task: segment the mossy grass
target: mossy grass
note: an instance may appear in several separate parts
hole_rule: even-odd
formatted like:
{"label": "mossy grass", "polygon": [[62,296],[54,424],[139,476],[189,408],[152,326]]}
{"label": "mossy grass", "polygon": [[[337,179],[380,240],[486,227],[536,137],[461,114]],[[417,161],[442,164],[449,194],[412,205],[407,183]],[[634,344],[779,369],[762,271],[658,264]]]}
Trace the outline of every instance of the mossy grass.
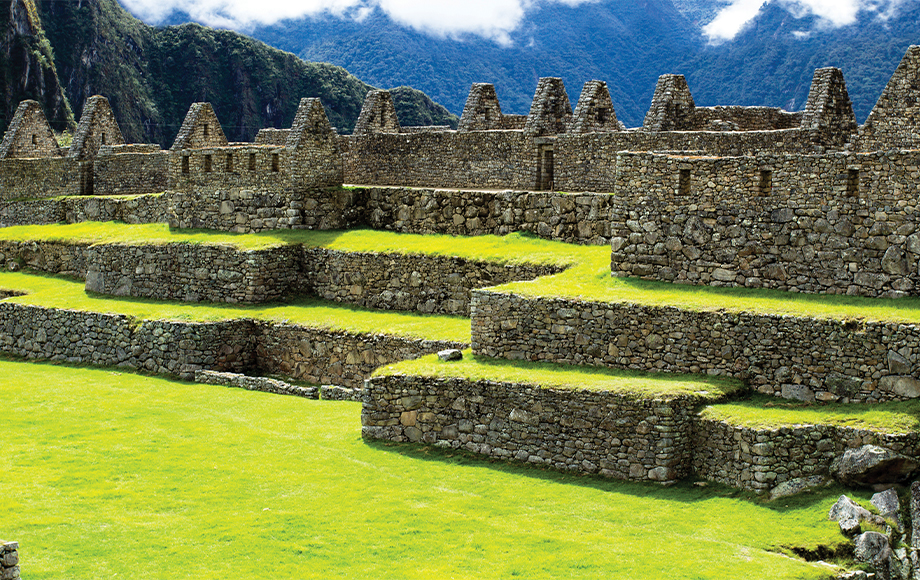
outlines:
{"label": "mossy grass", "polygon": [[53,308],[126,315],[141,320],[174,320],[199,322],[248,318],[360,333],[377,334],[470,343],[470,326],[468,318],[442,315],[425,315],[407,312],[372,310],[351,305],[306,298],[293,300],[287,303],[272,303],[252,305],[240,305],[209,303],[190,303],[137,298],[118,298],[85,292],[84,281],[60,276],[43,275],[27,272],[0,272],[0,290],[23,294],[4,299],[9,302]]}
{"label": "mossy grass", "polygon": [[853,428],[893,434],[914,433],[920,431],[920,400],[867,404],[839,403],[813,404],[760,395],[754,395],[740,400],[710,405],[701,410],[701,418],[723,421],[736,426],[763,429],[773,429],[803,425],[824,425]]}
{"label": "mossy grass", "polygon": [[[362,440],[357,403],[317,401],[140,376],[119,371],[0,361],[0,408],[6,409],[0,469],[0,537],[19,541],[27,577],[84,579],[116,576],[136,579],[187,578],[533,578],[782,579],[831,577],[831,568],[782,555],[794,549],[834,548],[846,541],[825,514],[843,490],[833,487],[774,502],[716,485],[699,488],[688,482],[669,487],[613,481],[488,460],[460,452]],[[846,491],[865,505],[872,492]]]}
{"label": "mossy grass", "polygon": [[381,367],[374,372],[374,376],[402,375],[447,378],[462,378],[474,381],[485,380],[527,384],[546,388],[577,389],[615,392],[631,399],[667,399],[690,396],[702,402],[716,400],[743,390],[741,381],[728,378],[641,372],[589,367],[499,359],[476,355],[469,350],[463,352],[463,360],[445,362],[440,360],[436,354]]}

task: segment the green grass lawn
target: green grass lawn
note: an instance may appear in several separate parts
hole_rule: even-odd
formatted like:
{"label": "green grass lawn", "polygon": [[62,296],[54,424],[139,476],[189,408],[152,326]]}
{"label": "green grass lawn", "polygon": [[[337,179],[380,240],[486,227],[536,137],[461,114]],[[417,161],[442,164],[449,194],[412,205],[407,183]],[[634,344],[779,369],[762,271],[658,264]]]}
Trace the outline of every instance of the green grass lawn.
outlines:
{"label": "green grass lawn", "polygon": [[691,396],[703,401],[716,400],[739,391],[744,387],[741,381],[727,378],[659,373],[646,373],[622,370],[506,360],[474,355],[471,350],[466,350],[461,361],[442,362],[435,354],[382,367],[374,371],[374,376],[405,375],[447,378],[458,377],[473,380],[485,380],[523,383],[545,387],[612,391],[628,397],[667,399],[683,396]]}
{"label": "green grass lawn", "polygon": [[42,275],[31,273],[0,271],[0,289],[24,294],[7,298],[4,301],[47,307],[127,315],[142,320],[172,320],[207,321],[249,318],[354,332],[462,342],[470,343],[470,320],[464,317],[366,309],[351,305],[305,298],[286,303],[274,303],[250,305],[235,305],[219,303],[187,303],[138,298],[122,298],[86,293],[84,282],[60,276]]}
{"label": "green grass lawn", "polygon": [[855,428],[895,434],[902,434],[920,431],[920,400],[869,404],[811,404],[760,395],[754,395],[743,400],[706,406],[701,412],[701,416],[708,419],[724,421],[737,426],[756,428],[773,428],[816,424]]}
{"label": "green grass lawn", "polygon": [[783,548],[834,545],[844,540],[826,514],[841,489],[831,489],[770,503],[716,485],[699,489],[688,483],[668,488],[569,475],[484,460],[436,449],[365,442],[361,439],[358,403],[317,401],[98,370],[0,360],[0,408],[4,409],[0,463],[0,538],[19,541],[24,579],[48,579],[281,578],[528,578],[781,579],[830,577],[829,568],[782,556]]}

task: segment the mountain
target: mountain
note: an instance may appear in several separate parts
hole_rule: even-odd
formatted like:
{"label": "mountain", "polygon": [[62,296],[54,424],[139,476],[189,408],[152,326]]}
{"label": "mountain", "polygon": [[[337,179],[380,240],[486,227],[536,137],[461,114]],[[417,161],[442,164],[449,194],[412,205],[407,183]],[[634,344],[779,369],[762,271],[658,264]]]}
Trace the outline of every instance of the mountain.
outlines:
{"label": "mountain", "polygon": [[870,12],[860,12],[856,23],[838,28],[828,28],[811,16],[798,18],[780,4],[768,3],[759,15],[732,40],[721,45],[705,47],[687,62],[684,69],[692,92],[698,104],[728,104],[777,106],[792,110],[801,110],[806,102],[813,72],[817,68],[832,66],[842,68],[857,118],[861,122],[865,120],[909,45],[920,43],[920,1],[909,0],[903,3],[892,18],[882,19]]}
{"label": "mountain", "polygon": [[[0,59],[0,68],[7,79],[30,78],[21,71],[21,52],[30,50],[47,79],[60,79],[59,85],[45,82],[45,93],[62,89],[73,108],[69,123],[80,116],[85,99],[97,93],[107,96],[128,142],[152,142],[167,146],[171,144],[191,103],[210,100],[230,141],[251,141],[261,127],[290,127],[301,97],[320,97],[332,124],[346,132],[352,130],[368,90],[373,88],[339,66],[308,62],[236,32],[212,29],[193,24],[156,28],[144,24],[126,12],[116,0],[42,0],[34,5],[31,0],[13,0],[10,14],[19,14],[25,6],[33,36],[18,34],[16,42],[33,42],[21,50],[14,44],[14,55]],[[457,118],[417,90],[402,87],[395,102],[399,114],[426,124],[456,124]],[[6,111],[13,110],[22,97],[35,98],[38,89],[4,92]],[[51,101],[40,99],[58,131],[68,125],[66,115],[55,109]]]}
{"label": "mountain", "polygon": [[293,20],[254,29],[253,36],[307,59],[340,64],[375,85],[412,84],[456,112],[460,112],[472,82],[494,82],[504,112],[527,113],[539,76],[562,76],[574,106],[584,80],[598,79],[607,81],[618,117],[629,126],[641,125],[660,73],[685,73],[698,105],[736,104],[781,106],[793,111],[803,108],[814,69],[826,66],[842,67],[859,121],[865,119],[908,46],[920,42],[920,0],[902,0],[892,16],[885,21],[869,10],[861,12],[856,23],[838,29],[792,11],[796,3],[775,1],[767,3],[759,15],[734,39],[714,47],[708,44],[702,29],[727,3],[723,0],[605,0],[570,6],[560,3],[536,3],[507,45],[469,35],[456,38],[433,36],[395,23],[378,8],[361,21],[330,16]]}
{"label": "mountain", "polygon": [[0,94],[3,100],[0,110],[0,126],[4,129],[11,120],[19,102],[28,99],[35,100],[41,103],[53,128],[59,132],[75,128],[74,118],[54,66],[51,46],[45,34],[37,8],[32,0],[0,1],[0,17],[6,15],[6,26],[3,32],[3,43],[0,49]]}
{"label": "mountain", "polygon": [[584,82],[595,78],[607,81],[619,118],[628,124],[640,124],[652,95],[658,74],[674,72],[687,53],[702,49],[701,36],[669,0],[638,0],[629,2],[596,2],[573,7],[557,3],[539,3],[512,35],[510,47],[469,34],[458,39],[431,36],[397,24],[378,8],[360,21],[333,17],[306,18],[254,29],[252,36],[309,60],[328,61],[345,67],[374,85],[391,86],[406,84],[416,87],[455,112],[461,112],[472,82],[494,83],[504,113],[527,113],[538,81],[541,76],[562,76],[574,107]]}

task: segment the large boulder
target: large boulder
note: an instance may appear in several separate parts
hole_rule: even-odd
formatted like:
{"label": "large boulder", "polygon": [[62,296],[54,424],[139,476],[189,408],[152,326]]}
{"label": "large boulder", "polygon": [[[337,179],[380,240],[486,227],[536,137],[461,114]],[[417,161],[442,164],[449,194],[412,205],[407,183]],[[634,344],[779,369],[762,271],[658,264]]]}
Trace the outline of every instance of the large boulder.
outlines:
{"label": "large boulder", "polygon": [[865,445],[857,449],[849,449],[841,456],[834,460],[831,466],[831,473],[834,478],[845,485],[860,485],[869,486],[898,483],[904,480],[919,467],[915,460],[885,448],[873,445]]}
{"label": "large boulder", "polygon": [[892,522],[900,533],[904,529],[900,517],[900,503],[898,495],[894,488],[874,494],[870,500],[873,506],[877,508],[882,517]]}

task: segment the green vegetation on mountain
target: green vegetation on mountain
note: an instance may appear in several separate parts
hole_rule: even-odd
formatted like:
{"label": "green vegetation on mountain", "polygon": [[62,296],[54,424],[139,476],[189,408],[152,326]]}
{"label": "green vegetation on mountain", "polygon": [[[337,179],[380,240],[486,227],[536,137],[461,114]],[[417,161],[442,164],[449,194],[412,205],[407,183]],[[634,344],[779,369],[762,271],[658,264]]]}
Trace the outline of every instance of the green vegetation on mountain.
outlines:
{"label": "green vegetation on mountain", "polygon": [[[320,97],[332,124],[344,132],[351,132],[367,91],[373,88],[338,66],[306,62],[299,58],[232,31],[210,29],[193,24],[161,28],[150,27],[130,15],[114,0],[83,0],[76,2],[16,0],[12,6],[31,6],[33,36],[22,34],[21,25],[12,34],[14,47],[21,45],[39,56],[31,60],[44,63],[45,77],[62,79],[63,90],[74,109],[71,118],[66,107],[56,114],[47,99],[40,99],[59,131],[73,125],[73,116],[78,117],[87,98],[98,93],[108,97],[128,142],[154,142],[170,146],[192,102],[211,101],[230,141],[251,141],[261,127],[289,128],[301,97]],[[417,90],[400,88],[395,104],[404,124],[445,124],[456,126],[457,118]],[[4,78],[15,80],[23,76],[21,58],[0,58]],[[37,98],[31,93],[5,91],[5,106],[13,111],[21,98]],[[5,129],[8,119],[0,121],[0,131]]]}
{"label": "green vegetation on mountain", "polygon": [[45,109],[49,122],[57,132],[75,128],[74,118],[58,78],[57,70],[54,65],[52,48],[43,30],[41,17],[33,0],[0,1],[0,19],[6,17],[5,27],[2,32],[2,47],[0,51],[0,94],[3,100],[0,104],[0,130],[4,130],[12,118],[20,101],[29,99],[38,101]]}

